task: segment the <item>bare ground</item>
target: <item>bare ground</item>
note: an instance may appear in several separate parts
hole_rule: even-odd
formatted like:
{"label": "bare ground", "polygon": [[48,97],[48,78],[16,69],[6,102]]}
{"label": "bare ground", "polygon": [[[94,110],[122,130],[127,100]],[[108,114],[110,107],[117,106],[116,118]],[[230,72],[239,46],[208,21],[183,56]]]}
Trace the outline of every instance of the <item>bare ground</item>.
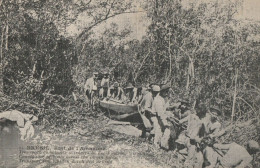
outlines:
{"label": "bare ground", "polygon": [[[1,167],[13,167],[28,168],[33,167],[44,168],[53,167],[53,168],[60,167],[78,167],[132,167],[181,167],[181,162],[174,153],[173,151],[166,151],[156,148],[146,140],[142,138],[130,136],[114,132],[106,124],[110,120],[103,115],[97,118],[89,118],[85,120],[82,120],[73,126],[72,130],[62,133],[51,133],[45,128],[41,128],[41,126],[37,126],[36,135],[32,140],[25,143],[21,142],[18,142],[19,146],[15,145],[13,150],[8,152],[1,150],[7,154],[2,158]],[[45,153],[38,149],[32,150],[27,150],[28,146],[48,146],[49,150],[57,153]],[[44,162],[32,162],[27,160],[26,156],[33,156],[31,155],[42,157],[37,159]],[[30,154],[26,153],[21,154],[21,151],[38,152],[37,154]],[[75,148],[69,154],[68,149],[71,147],[79,147]],[[81,152],[81,154],[77,153],[71,154],[74,152]],[[36,157],[30,160],[37,160]],[[39,155],[39,151],[42,153]]]}

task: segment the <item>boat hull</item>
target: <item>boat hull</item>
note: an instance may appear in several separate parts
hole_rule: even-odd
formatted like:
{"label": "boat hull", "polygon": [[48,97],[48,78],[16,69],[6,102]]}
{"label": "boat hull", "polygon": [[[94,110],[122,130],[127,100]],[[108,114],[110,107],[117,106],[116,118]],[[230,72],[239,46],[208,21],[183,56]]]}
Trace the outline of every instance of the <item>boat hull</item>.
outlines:
{"label": "boat hull", "polygon": [[127,105],[129,104],[123,104],[111,101],[102,100],[101,102],[100,100],[100,106],[109,110],[111,110],[118,113],[125,114],[129,114],[138,112],[138,106],[137,104],[133,104]]}

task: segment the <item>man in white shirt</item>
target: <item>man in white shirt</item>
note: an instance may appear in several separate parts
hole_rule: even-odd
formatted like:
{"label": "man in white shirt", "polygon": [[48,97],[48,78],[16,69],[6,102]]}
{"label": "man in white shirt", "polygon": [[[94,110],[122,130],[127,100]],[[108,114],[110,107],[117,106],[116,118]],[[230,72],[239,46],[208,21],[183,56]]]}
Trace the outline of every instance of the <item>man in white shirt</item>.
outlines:
{"label": "man in white shirt", "polygon": [[146,113],[150,111],[151,111],[153,99],[152,94],[150,91],[151,87],[150,89],[149,86],[147,87],[143,87],[142,90],[142,98],[139,104],[140,106],[139,112],[142,119],[145,127],[146,129],[146,131],[151,130],[152,126],[151,121],[150,123],[150,118],[151,118],[149,114]]}
{"label": "man in white shirt", "polygon": [[88,99],[89,103],[89,105],[91,105],[94,103],[92,102],[93,98],[92,100],[93,92],[91,91],[96,91],[97,89],[97,77],[98,73],[96,72],[94,72],[92,77],[87,79],[86,82],[84,86],[84,91]]}
{"label": "man in white shirt", "polygon": [[108,72],[104,72],[103,77],[101,81],[101,82],[100,97],[103,98],[108,96],[108,90],[110,86],[110,85],[109,81],[110,83],[109,74]]}
{"label": "man in white shirt", "polygon": [[165,103],[163,98],[160,95],[160,87],[157,85],[153,85],[152,90],[153,101],[152,106],[151,113],[152,117],[151,118],[153,125],[154,139],[154,143],[157,148],[161,147],[160,146],[161,140],[162,135],[163,135],[161,127],[158,120],[159,117],[163,116],[164,108]]}

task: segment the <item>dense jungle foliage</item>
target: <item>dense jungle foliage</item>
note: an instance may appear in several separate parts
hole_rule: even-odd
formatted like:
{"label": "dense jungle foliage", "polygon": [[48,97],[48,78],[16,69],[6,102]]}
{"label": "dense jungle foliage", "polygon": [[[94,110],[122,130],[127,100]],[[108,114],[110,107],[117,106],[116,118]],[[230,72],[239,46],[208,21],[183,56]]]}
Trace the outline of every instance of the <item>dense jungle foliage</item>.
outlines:
{"label": "dense jungle foliage", "polygon": [[[20,108],[21,110],[39,115],[43,124],[52,128],[67,128],[76,121],[74,113],[70,113],[73,109],[82,110],[86,107],[82,89],[86,78],[90,76],[93,71],[109,70],[113,79],[120,81],[123,85],[130,80],[135,84],[160,83],[170,83],[174,91],[173,99],[187,99],[191,102],[198,98],[210,105],[217,105],[222,109],[224,121],[247,121],[252,118],[257,119],[256,124],[259,128],[260,118],[260,23],[255,21],[241,20],[236,19],[235,14],[242,3],[236,2],[218,3],[218,1],[208,3],[190,4],[190,7],[184,6],[179,0],[147,0],[142,3],[142,7],[147,14],[150,24],[147,30],[147,34],[140,40],[129,38],[131,29],[120,30],[115,22],[99,36],[95,37],[94,29],[107,20],[121,14],[139,12],[132,10],[135,4],[130,1],[110,0],[104,2],[100,0],[90,1],[77,0],[73,1],[65,0],[56,1],[50,0],[0,0],[0,23],[1,89],[5,96],[2,101],[1,110]],[[84,12],[88,21],[79,35],[73,37],[66,35],[66,27],[75,22]],[[3,103],[7,99],[14,103]],[[260,129],[253,133],[259,135]],[[252,137],[259,141],[258,136]]]}

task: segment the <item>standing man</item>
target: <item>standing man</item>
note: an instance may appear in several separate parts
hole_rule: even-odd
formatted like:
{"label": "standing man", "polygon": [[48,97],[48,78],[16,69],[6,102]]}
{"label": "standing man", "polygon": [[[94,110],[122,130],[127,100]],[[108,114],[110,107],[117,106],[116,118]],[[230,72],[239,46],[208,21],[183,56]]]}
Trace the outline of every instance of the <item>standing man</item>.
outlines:
{"label": "standing man", "polygon": [[93,106],[93,98],[94,92],[92,91],[97,91],[97,78],[98,72],[94,72],[92,77],[87,79],[85,84],[84,87],[84,92],[88,99],[89,103],[89,105]]}
{"label": "standing man", "polygon": [[157,85],[153,85],[152,89],[152,93],[153,101],[151,112],[151,119],[153,124],[154,138],[154,143],[157,148],[160,148],[161,139],[162,135],[162,132],[161,127],[159,123],[158,118],[164,110],[164,104],[165,104],[164,100],[160,95],[160,87]]}
{"label": "standing man", "polygon": [[[154,134],[154,143],[157,148],[161,148],[159,147],[163,144],[161,142],[163,134],[161,125],[163,126],[168,126],[166,119],[165,110],[165,103],[164,99],[160,96],[160,87],[157,85],[153,85],[152,88],[152,98],[153,96],[152,108],[150,112],[152,124],[153,124],[153,129],[150,134]],[[170,131],[165,129],[164,134],[170,134]],[[168,148],[164,146],[163,146],[161,147]],[[163,124],[160,125],[160,122],[161,123]],[[147,110],[149,111],[148,108]]]}
{"label": "standing man", "polygon": [[136,88],[131,84],[133,83],[128,83],[125,89],[125,101],[127,102],[134,103],[136,101],[137,89],[138,88]]}
{"label": "standing man", "polygon": [[118,100],[122,100],[124,93],[123,89],[120,87],[118,82],[115,82],[114,85],[114,91],[112,95],[112,98],[114,98]]}
{"label": "standing man", "polygon": [[169,84],[165,84],[161,86],[161,90],[160,93],[162,97],[163,98],[165,103],[164,106],[164,110],[162,114],[161,112],[160,120],[161,120],[163,132],[164,132],[163,135],[161,142],[161,146],[166,149],[169,149],[169,141],[171,137],[174,139],[176,139],[176,130],[172,127],[171,126],[172,130],[170,130],[170,125],[168,121],[167,120],[166,110],[170,107],[170,101],[169,94],[170,88],[171,88]]}
{"label": "standing man", "polygon": [[101,85],[100,96],[102,98],[107,97],[108,93],[109,84],[110,80],[109,78],[109,74],[106,70],[106,72],[104,72],[103,77],[101,81]]}
{"label": "standing man", "polygon": [[146,130],[144,131],[150,131],[152,129],[152,125],[150,120],[151,118],[149,113],[147,112],[151,111],[152,106],[153,98],[151,91],[151,89],[148,85],[147,87],[143,87],[142,90],[142,99],[140,100],[139,107],[139,112],[144,124]]}

